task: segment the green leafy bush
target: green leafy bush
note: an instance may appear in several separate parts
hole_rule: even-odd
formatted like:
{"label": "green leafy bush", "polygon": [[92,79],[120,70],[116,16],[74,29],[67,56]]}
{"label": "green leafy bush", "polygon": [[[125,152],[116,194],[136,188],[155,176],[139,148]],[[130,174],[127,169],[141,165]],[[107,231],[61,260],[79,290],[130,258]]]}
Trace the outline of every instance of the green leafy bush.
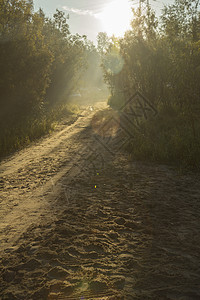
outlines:
{"label": "green leafy bush", "polygon": [[134,135],[134,140],[128,145],[127,150],[131,155],[135,159],[156,161],[162,163],[168,163],[181,166],[179,167],[190,168],[200,170],[200,125],[197,120],[195,124],[196,128],[196,134],[194,135],[193,129],[187,117],[177,111],[177,109],[170,108],[162,108],[156,118],[143,122],[141,127],[141,131],[136,131],[133,127]]}

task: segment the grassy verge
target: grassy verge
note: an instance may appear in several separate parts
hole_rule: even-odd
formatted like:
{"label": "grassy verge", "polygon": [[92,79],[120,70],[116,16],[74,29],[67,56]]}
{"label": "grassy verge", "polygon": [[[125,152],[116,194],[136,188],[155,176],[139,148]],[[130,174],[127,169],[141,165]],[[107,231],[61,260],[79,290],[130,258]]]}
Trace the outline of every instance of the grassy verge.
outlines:
{"label": "grassy verge", "polygon": [[141,126],[141,131],[136,131],[133,127],[134,138],[128,145],[127,149],[133,159],[145,160],[176,165],[181,169],[191,169],[200,170],[200,122],[196,119],[192,119],[185,114],[179,112],[174,108],[161,108],[157,117],[151,119],[142,123]]}
{"label": "grassy verge", "polygon": [[73,122],[76,118],[77,114],[79,113],[79,109],[77,105],[71,104],[64,104],[66,105],[61,105],[54,108],[45,113],[41,116],[37,118],[27,119],[24,120],[12,127],[9,127],[9,124],[5,124],[1,129],[0,134],[0,159],[1,159],[10,154],[28,145],[33,141],[49,133],[54,130],[57,124],[63,120],[69,122]]}
{"label": "grassy verge", "polygon": [[[198,116],[198,114],[189,112],[187,109],[184,110],[179,107],[165,106],[158,107],[158,115],[150,119],[141,121],[140,130],[136,130],[136,128],[129,123],[129,131],[131,130],[133,137],[130,142],[126,144],[126,148],[132,159],[144,161],[150,161],[160,163],[175,165],[181,170],[196,170],[200,171],[200,122]],[[108,103],[114,110],[119,111],[125,101],[121,95],[115,95],[108,98]]]}

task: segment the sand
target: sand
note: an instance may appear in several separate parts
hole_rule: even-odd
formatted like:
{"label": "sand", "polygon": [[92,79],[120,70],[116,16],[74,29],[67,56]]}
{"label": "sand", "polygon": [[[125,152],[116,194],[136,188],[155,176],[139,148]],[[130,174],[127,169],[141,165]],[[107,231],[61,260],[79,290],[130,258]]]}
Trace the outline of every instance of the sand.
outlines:
{"label": "sand", "polygon": [[90,107],[84,110],[76,122],[69,126],[61,124],[56,131],[5,160],[0,165],[1,176],[0,181],[0,233],[1,237],[0,254],[0,299],[23,299],[27,300],[62,299],[114,299],[157,299],[176,299],[185,300],[200,299],[200,188],[200,176],[196,174],[181,174],[175,169],[168,166],[130,161],[128,155],[113,148],[112,139],[101,139],[92,121],[97,111],[105,108],[105,104],[99,102],[92,111]]}

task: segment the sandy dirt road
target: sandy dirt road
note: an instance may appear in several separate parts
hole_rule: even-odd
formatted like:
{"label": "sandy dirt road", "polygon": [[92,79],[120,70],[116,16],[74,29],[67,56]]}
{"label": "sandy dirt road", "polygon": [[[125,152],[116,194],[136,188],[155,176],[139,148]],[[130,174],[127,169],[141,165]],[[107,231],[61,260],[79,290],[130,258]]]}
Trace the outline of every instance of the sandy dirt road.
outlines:
{"label": "sandy dirt road", "polygon": [[70,126],[61,125],[55,132],[4,161],[0,164],[0,205],[0,299],[42,299],[97,299],[101,300],[116,299],[164,299],[194,300],[200,298],[200,177],[196,174],[182,175],[170,167],[130,161],[127,155],[121,152],[112,152],[105,139],[102,143],[93,121],[97,111],[105,108],[105,103],[98,103],[94,109],[86,108],[76,122]]}

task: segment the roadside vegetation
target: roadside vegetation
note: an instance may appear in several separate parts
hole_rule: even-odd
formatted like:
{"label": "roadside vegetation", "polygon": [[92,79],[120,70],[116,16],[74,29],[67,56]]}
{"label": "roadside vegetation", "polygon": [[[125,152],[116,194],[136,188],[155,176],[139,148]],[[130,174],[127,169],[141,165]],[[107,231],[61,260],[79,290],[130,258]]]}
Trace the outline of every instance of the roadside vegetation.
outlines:
{"label": "roadside vegetation", "polygon": [[68,22],[68,17],[61,11],[57,10],[52,18],[47,18],[42,10],[34,13],[32,1],[22,0],[0,0],[0,110],[0,158],[18,149],[32,141],[51,131],[54,127],[55,123],[63,116],[68,117],[72,114],[76,114],[77,109],[74,110],[74,105],[68,104],[70,95],[77,92],[80,87],[87,89],[89,87],[97,85],[101,87],[103,83],[99,55],[93,43],[88,40],[86,36],[81,36],[77,34],[71,34]]}
{"label": "roadside vegetation", "polygon": [[141,130],[137,131],[133,126],[132,130],[134,138],[128,146],[128,150],[134,159],[142,159],[177,164],[181,167],[200,169],[200,16],[198,0],[175,0],[174,4],[165,6],[159,19],[149,5],[142,4],[137,10],[133,10],[132,29],[126,32],[124,37],[120,39],[113,37],[109,38],[105,33],[100,33],[98,37],[101,53],[104,76],[111,93],[108,103],[114,109],[119,110],[130,96],[138,91],[145,96],[158,111],[158,116],[141,121]]}

